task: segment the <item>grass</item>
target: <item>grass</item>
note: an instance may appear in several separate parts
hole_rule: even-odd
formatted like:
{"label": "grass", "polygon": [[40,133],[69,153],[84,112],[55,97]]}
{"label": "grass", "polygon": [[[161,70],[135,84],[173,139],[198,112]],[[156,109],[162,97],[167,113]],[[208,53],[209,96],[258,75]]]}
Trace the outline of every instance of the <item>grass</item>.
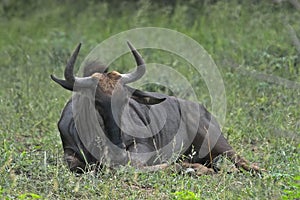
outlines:
{"label": "grass", "polygon": [[[3,1],[0,5],[0,74],[1,78],[0,91],[0,176],[0,195],[2,199],[89,199],[184,199],[299,199],[299,153],[300,113],[299,104],[300,94],[299,81],[300,53],[291,38],[288,23],[300,36],[299,11],[287,2],[277,4],[267,1],[204,1],[200,3],[193,1],[179,2],[171,4],[147,1],[105,2],[74,3],[67,1],[35,2]],[[99,174],[86,173],[80,176],[70,173],[62,159],[62,146],[56,124],[63,106],[71,95],[50,80],[49,74],[62,75],[65,63],[74,47],[80,40],[84,44],[79,59],[79,63],[100,42],[113,35],[125,30],[146,26],[159,26],[179,31],[198,41],[210,54],[219,68],[225,83],[227,103],[226,121],[223,130],[231,145],[242,155],[252,162],[257,162],[269,171],[262,177],[254,177],[247,173],[238,173],[228,174],[223,171],[213,176],[200,176],[178,175],[171,171],[148,173],[137,172],[129,167],[111,171],[105,170]],[[188,64],[181,59],[161,52],[148,52],[143,49],[147,61],[167,64],[182,72]],[[210,108],[210,97],[202,79],[187,72],[186,76],[196,90],[199,100]],[[125,57],[112,64],[117,70],[125,71],[129,68],[121,66],[132,66],[131,59]]]}

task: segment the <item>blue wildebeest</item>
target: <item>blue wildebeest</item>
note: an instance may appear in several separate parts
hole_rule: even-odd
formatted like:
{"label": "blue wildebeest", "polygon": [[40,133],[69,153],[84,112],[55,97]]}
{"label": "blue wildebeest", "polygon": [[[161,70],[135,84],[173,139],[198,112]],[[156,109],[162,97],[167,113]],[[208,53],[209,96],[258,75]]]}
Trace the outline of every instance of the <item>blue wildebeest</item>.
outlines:
{"label": "blue wildebeest", "polygon": [[212,163],[222,154],[232,161],[236,167],[245,170],[259,172],[259,166],[251,165],[234,151],[222,134],[218,123],[214,117],[209,113],[203,105],[175,97],[153,92],[146,92],[132,88],[126,84],[136,81],[144,75],[146,68],[143,59],[134,47],[128,42],[129,46],[137,64],[136,69],[132,72],[124,74],[114,71],[108,73],[107,68],[92,62],[85,66],[83,77],[75,77],[74,72],[74,66],[81,44],[78,45],[67,64],[64,74],[65,79],[59,79],[51,75],[53,80],[67,90],[74,91],[73,98],[66,104],[58,124],[64,150],[64,156],[71,171],[84,170],[90,164],[101,166],[108,164],[112,166],[130,164],[141,168],[162,169],[172,162],[178,162],[185,166],[200,170],[204,173],[211,173],[217,170]]}

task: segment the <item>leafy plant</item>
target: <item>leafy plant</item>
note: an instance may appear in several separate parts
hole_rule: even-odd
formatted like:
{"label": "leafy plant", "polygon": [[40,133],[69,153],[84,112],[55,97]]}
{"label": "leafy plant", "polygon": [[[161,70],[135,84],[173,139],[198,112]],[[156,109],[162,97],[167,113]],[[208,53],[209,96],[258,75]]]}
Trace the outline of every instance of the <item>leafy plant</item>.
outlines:
{"label": "leafy plant", "polygon": [[294,176],[293,179],[288,182],[288,185],[289,189],[287,189],[283,190],[284,194],[282,197],[284,200],[291,199],[299,199],[300,197],[300,175],[296,175],[298,176]]}
{"label": "leafy plant", "polygon": [[174,199],[187,200],[195,200],[200,198],[196,198],[196,196],[192,191],[184,190],[182,191],[178,191],[174,192]]}

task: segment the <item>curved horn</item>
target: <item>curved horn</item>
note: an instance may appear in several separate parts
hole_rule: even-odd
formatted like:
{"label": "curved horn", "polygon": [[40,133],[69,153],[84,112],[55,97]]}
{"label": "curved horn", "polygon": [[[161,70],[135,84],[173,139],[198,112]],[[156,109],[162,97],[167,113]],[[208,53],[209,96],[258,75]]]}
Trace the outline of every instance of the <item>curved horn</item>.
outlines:
{"label": "curved horn", "polygon": [[64,72],[64,76],[66,80],[61,79],[57,78],[53,75],[51,75],[52,80],[59,84],[66,89],[73,91],[74,89],[74,84],[76,81],[76,87],[80,88],[84,88],[93,86],[95,83],[94,78],[90,77],[85,77],[81,78],[77,77],[74,76],[74,66],[81,47],[81,43],[78,44],[67,64]]}
{"label": "curved horn", "polygon": [[146,69],[145,70],[145,65],[144,61],[141,56],[138,52],[128,40],[127,43],[136,61],[137,66],[136,70],[130,73],[124,74],[122,74],[121,82],[122,80],[123,84],[125,84],[133,82],[141,78],[145,73]]}
{"label": "curved horn", "polygon": [[50,76],[52,80],[60,85],[64,88],[68,90],[74,91],[73,90],[73,84],[71,84],[68,82],[64,80],[58,78],[51,74]]}
{"label": "curved horn", "polygon": [[67,64],[64,72],[64,76],[66,80],[67,81],[74,84],[75,80],[74,73],[74,66],[78,55],[81,47],[81,43],[79,43],[73,53]]}

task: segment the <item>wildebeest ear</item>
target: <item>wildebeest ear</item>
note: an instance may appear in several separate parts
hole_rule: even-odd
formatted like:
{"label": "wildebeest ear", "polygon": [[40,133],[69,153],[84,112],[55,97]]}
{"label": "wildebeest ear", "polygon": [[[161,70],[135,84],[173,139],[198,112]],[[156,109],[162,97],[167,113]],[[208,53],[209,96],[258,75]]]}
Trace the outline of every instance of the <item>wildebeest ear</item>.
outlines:
{"label": "wildebeest ear", "polygon": [[[159,98],[154,96],[150,93],[145,92],[138,90],[135,89],[132,94],[131,98],[135,100],[139,103],[147,105],[153,105],[158,104],[166,100],[166,98]],[[130,89],[132,89],[131,87]]]}

